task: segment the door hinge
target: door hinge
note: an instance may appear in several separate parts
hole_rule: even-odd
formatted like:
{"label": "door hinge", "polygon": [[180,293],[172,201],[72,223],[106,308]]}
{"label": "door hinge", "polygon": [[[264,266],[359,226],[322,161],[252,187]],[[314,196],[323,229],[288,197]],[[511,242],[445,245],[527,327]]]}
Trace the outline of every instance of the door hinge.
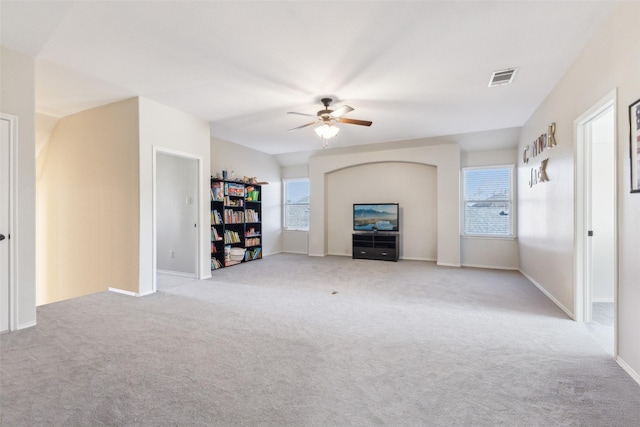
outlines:
{"label": "door hinge", "polygon": [[593,230],[588,230],[588,236],[591,237],[594,235],[593,232]]}

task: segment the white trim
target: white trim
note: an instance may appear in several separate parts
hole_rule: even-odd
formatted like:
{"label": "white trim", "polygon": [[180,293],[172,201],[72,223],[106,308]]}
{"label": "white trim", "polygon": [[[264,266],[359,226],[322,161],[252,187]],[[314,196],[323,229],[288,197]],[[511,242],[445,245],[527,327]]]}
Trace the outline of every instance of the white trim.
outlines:
{"label": "white trim", "polygon": [[484,235],[464,234],[461,234],[461,238],[466,239],[487,240],[515,240],[518,238],[514,235],[510,236]]}
{"label": "white trim", "polygon": [[399,257],[399,260],[413,261],[430,262],[437,262],[437,259],[433,258],[423,258],[411,257],[407,257],[401,256],[403,257]]}
{"label": "white trim", "polygon": [[[460,174],[460,223],[461,237],[475,239],[479,238],[490,239],[495,239],[514,240],[517,238],[516,233],[517,225],[516,221],[517,213],[517,204],[515,200],[515,188],[516,184],[515,180],[516,164],[504,164],[502,165],[472,166],[468,167],[462,167]],[[489,234],[467,233],[465,227],[466,218],[465,218],[467,198],[465,193],[466,183],[465,172],[468,170],[487,170],[490,169],[509,169],[509,196],[508,200],[497,200],[508,202],[510,206],[509,210],[510,230],[509,234]],[[474,202],[473,198],[468,201]]]}
{"label": "white trim", "polygon": [[157,269],[156,272],[159,273],[174,276],[180,277],[191,278],[196,279],[197,275],[192,273],[178,272],[180,271],[167,270]]}
{"label": "white trim", "polygon": [[614,303],[616,299],[612,298],[592,298],[592,302],[595,303]]}
{"label": "white trim", "polygon": [[619,356],[615,356],[615,360],[626,372],[634,380],[639,384],[640,384],[640,374],[638,373]]}
{"label": "white trim", "polygon": [[35,327],[37,324],[36,320],[34,320],[32,321],[20,324],[18,324],[15,330],[20,330],[28,328]]}
{"label": "white trim", "polygon": [[110,287],[107,289],[111,292],[122,294],[124,295],[137,297],[141,295],[140,294],[135,292],[124,290],[117,288]]}
{"label": "white trim", "polygon": [[[576,312],[575,321],[588,321],[591,316],[591,307],[588,303],[591,299],[591,287],[589,283],[585,283],[588,279],[586,259],[589,255],[590,245],[586,235],[589,228],[590,212],[585,208],[590,204],[588,191],[590,187],[588,174],[585,168],[586,162],[590,157],[590,144],[585,151],[584,142],[586,137],[585,132],[586,125],[607,110],[612,109],[614,117],[613,136],[614,154],[613,158],[614,166],[613,170],[617,171],[618,146],[617,121],[617,89],[614,89],[596,103],[574,121],[574,226],[574,304]],[[614,175],[613,202],[614,242],[614,260],[616,267],[618,263],[618,177]],[[618,289],[618,270],[614,268],[614,357],[618,352],[617,332],[618,328],[618,305],[617,301]]]}
{"label": "white trim", "polygon": [[290,231],[301,232],[309,232],[310,220],[310,202],[305,204],[293,204],[290,206],[307,206],[309,213],[308,222],[307,227],[291,227],[287,226],[286,222],[286,218],[287,206],[289,206],[286,199],[287,191],[287,182],[299,182],[306,181],[308,185],[310,195],[310,181],[309,177],[302,177],[300,178],[286,178],[282,179],[282,216],[281,220],[282,230],[290,232]]}
{"label": "white trim", "polygon": [[110,287],[109,286],[108,291],[128,296],[137,297],[141,297],[154,294],[155,292],[156,291],[152,291],[143,293],[139,293],[125,290],[117,288]]}
{"label": "white trim", "polygon": [[531,277],[520,269],[518,271],[526,278],[535,286],[546,296],[552,301],[573,320],[575,320],[574,314],[562,304],[551,294],[542,286]]}
{"label": "white trim", "polygon": [[516,267],[496,266],[488,265],[484,265],[466,264],[464,263],[460,265],[463,267],[475,268],[490,269],[504,270],[513,271],[518,271],[520,270]]}
{"label": "white trim", "polygon": [[18,209],[17,209],[19,190],[17,169],[18,161],[18,152],[17,148],[18,140],[18,117],[0,112],[0,118],[9,122],[9,187],[9,206],[10,204],[9,219],[8,244],[9,250],[9,331],[35,326],[36,320],[22,324],[18,324],[18,312],[20,308],[18,303],[19,285],[19,278],[17,274],[18,260],[19,255],[18,250],[18,236],[16,232],[18,228]]}
{"label": "white trim", "polygon": [[[157,167],[157,153],[166,154],[196,160],[197,166],[196,208],[196,212],[198,228],[196,235],[196,243],[197,247],[196,254],[195,277],[198,280],[202,278],[200,273],[202,252],[202,233],[205,225],[209,230],[210,224],[203,224],[201,212],[203,171],[202,170],[202,157],[194,154],[157,146],[153,144],[152,149],[152,290],[139,295],[148,295],[157,291],[157,279],[156,275],[157,267],[157,214],[156,209],[157,193],[156,195],[157,187],[156,177]],[[207,190],[207,195],[209,194],[209,190]]]}
{"label": "white trim", "polygon": [[436,264],[439,266],[449,267],[453,267],[457,268],[461,267],[461,264],[445,263],[437,262]]}
{"label": "white trim", "polygon": [[286,253],[293,254],[308,255],[308,252],[294,251],[284,251],[280,252],[275,252],[278,253]]}

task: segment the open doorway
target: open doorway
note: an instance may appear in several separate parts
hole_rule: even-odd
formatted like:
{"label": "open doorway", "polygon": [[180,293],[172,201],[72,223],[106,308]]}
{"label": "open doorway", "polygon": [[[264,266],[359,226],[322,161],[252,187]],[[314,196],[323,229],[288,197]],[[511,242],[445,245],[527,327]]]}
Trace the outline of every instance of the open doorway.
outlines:
{"label": "open doorway", "polygon": [[199,173],[199,161],[195,158],[170,152],[156,151],[155,166],[155,266],[156,290],[166,284],[197,278],[199,265],[198,235],[199,189],[198,181]]}
{"label": "open doorway", "polygon": [[616,180],[615,93],[612,93],[577,120],[577,198],[576,220],[577,228],[577,276],[576,289],[578,313],[578,320],[584,322],[587,328],[603,348],[614,357],[617,352],[615,339],[616,323],[617,267]]}
{"label": "open doorway", "polygon": [[13,182],[12,163],[11,158],[16,142],[17,117],[4,114],[0,114],[0,332],[4,332],[15,328],[12,321],[14,307],[11,301],[13,293],[13,275],[12,261],[13,243],[10,239],[13,218],[12,195],[11,187]]}

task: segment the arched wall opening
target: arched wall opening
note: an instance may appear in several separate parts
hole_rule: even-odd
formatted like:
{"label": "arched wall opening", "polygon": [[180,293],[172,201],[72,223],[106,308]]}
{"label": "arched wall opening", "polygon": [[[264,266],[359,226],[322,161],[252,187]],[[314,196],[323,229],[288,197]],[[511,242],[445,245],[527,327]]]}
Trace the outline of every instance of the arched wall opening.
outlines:
{"label": "arched wall opening", "polygon": [[[425,164],[410,162],[376,162],[351,166],[330,172],[326,176],[327,253],[331,255],[351,256],[352,248],[351,235],[353,231],[353,203],[400,203],[400,258],[405,259],[435,261],[437,257],[437,167]],[[403,238],[405,233],[412,238]]]}
{"label": "arched wall opening", "polygon": [[[332,196],[329,192],[344,191],[344,186],[348,184],[345,180],[338,181],[332,173],[344,169],[363,165],[395,162],[426,165],[436,167],[436,238],[437,242],[436,259],[438,265],[460,266],[460,149],[458,144],[451,143],[436,145],[426,145],[414,147],[365,152],[338,152],[334,154],[311,157],[309,162],[310,204],[309,256],[326,256],[329,252],[329,236],[340,231],[330,228],[335,226],[334,221],[330,219],[331,212],[329,208]],[[403,227],[401,239],[411,245],[423,237]],[[414,182],[407,182],[407,188],[414,186]]]}

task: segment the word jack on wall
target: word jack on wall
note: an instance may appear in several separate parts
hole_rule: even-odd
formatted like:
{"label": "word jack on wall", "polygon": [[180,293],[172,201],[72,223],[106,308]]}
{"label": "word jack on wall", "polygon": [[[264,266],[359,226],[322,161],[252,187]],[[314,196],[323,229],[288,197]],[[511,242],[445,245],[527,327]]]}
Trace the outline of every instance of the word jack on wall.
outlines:
{"label": "word jack on wall", "polygon": [[[557,145],[555,135],[556,123],[551,123],[548,127],[548,132],[539,136],[533,143],[526,145],[523,151],[523,160],[524,164],[528,164],[530,157],[533,158],[537,156],[546,150],[554,147]],[[531,168],[530,173],[529,187],[533,187],[535,185],[549,180],[546,169],[549,158],[542,160],[539,168]]]}

